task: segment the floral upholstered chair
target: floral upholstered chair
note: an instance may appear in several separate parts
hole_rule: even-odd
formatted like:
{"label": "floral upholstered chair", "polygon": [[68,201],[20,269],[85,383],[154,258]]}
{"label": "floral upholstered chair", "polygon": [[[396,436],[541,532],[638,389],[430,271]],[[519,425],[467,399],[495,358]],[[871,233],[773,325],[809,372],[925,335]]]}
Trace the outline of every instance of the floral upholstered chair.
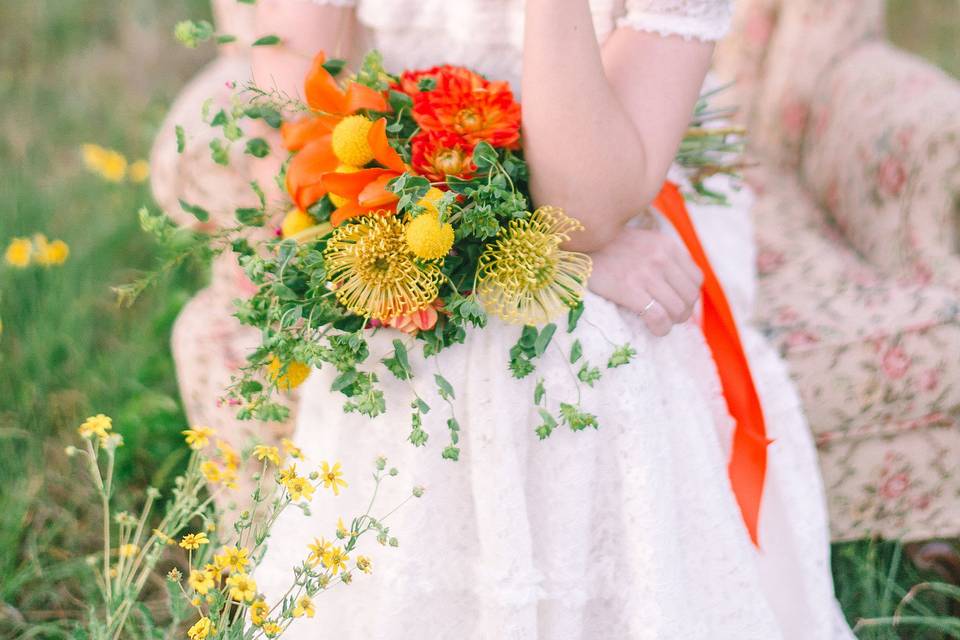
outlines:
{"label": "floral upholstered chair", "polygon": [[789,362],[818,443],[836,541],[873,536],[913,540],[960,536],[960,158],[960,84],[933,67],[884,42],[882,0],[740,0],[734,31],[719,49],[716,66],[721,76],[738,82],[731,93],[750,132],[751,152],[758,165],[747,177],[758,192],[755,213],[760,278],[757,321]]}
{"label": "floral upholstered chair", "polygon": [[[184,88],[171,109],[158,135],[151,156],[152,186],[155,199],[168,215],[183,226],[197,225],[196,218],[182,210],[178,199],[206,208],[210,214],[209,227],[230,225],[237,207],[258,207],[256,196],[250,188],[252,156],[244,154],[242,147],[232,150],[229,167],[212,162],[209,144],[215,136],[213,129],[202,121],[200,110],[205,100],[213,98],[215,108],[228,106],[234,91],[230,86],[250,76],[249,44],[253,39],[253,6],[231,0],[219,0],[213,3],[218,31],[237,36],[237,42],[219,50],[217,58],[209,64]],[[197,294],[182,310],[173,328],[172,345],[182,398],[190,424],[210,426],[235,449],[241,450],[255,440],[275,444],[292,430],[293,416],[284,424],[236,420],[237,407],[219,401],[238,368],[244,364],[247,353],[260,343],[257,329],[242,326],[234,316],[233,300],[251,294],[251,286],[230,251],[214,260],[210,285]],[[177,153],[174,127],[181,125],[186,133],[186,143],[182,154]],[[250,473],[240,473],[238,497],[249,496]],[[296,408],[296,402],[290,401],[291,410]]]}

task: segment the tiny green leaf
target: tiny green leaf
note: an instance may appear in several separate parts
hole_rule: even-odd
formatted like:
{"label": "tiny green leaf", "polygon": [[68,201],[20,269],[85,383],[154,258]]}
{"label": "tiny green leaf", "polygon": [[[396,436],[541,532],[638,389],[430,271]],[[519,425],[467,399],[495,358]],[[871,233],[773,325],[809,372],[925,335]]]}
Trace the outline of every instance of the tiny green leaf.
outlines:
{"label": "tiny green leaf", "polygon": [[254,41],[251,46],[271,46],[279,44],[281,41],[280,37],[275,35],[268,35],[260,38]]}
{"label": "tiny green leaf", "polygon": [[346,65],[346,60],[333,58],[325,61],[322,65],[325,70],[333,76],[338,76]]}
{"label": "tiny green leaf", "polygon": [[574,363],[581,358],[582,354],[582,346],[580,340],[575,340],[571,347],[570,358],[570,363]]}
{"label": "tiny green leaf", "polygon": [[541,329],[534,345],[534,351],[537,356],[542,355],[546,350],[549,345],[552,338],[556,331],[557,327],[555,323],[549,323]]}
{"label": "tiny green leaf", "polygon": [[177,153],[182,154],[185,148],[186,141],[185,132],[181,125],[175,125],[175,132],[177,148]]}
{"label": "tiny green leaf", "polygon": [[439,394],[443,399],[448,400],[455,398],[454,390],[451,384],[440,374],[435,374],[435,381],[437,385]]}
{"label": "tiny green leaf", "polygon": [[184,211],[190,213],[200,222],[205,222],[209,220],[209,212],[205,209],[199,206],[190,204],[179,198],[179,204]]}
{"label": "tiny green leaf", "polygon": [[257,158],[263,158],[270,154],[270,146],[266,140],[258,137],[259,138],[253,138],[247,141],[245,150],[247,154],[249,154]]}

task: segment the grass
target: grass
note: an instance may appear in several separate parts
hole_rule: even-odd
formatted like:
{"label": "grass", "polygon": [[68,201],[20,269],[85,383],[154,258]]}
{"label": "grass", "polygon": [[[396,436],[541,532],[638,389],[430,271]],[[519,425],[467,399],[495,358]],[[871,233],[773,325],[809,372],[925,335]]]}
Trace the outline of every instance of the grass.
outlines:
{"label": "grass", "polygon": [[[182,452],[178,432],[184,425],[168,343],[171,324],[182,305],[203,282],[196,271],[181,271],[126,311],[115,306],[107,285],[123,282],[158,259],[156,246],[138,228],[134,211],[151,198],[145,185],[107,183],[84,172],[79,161],[79,145],[90,141],[121,150],[132,159],[144,157],[170,100],[211,51],[186,52],[169,37],[174,22],[183,17],[209,17],[206,0],[99,0],[0,2],[0,99],[5,107],[0,132],[0,242],[39,231],[68,242],[73,253],[64,268],[0,272],[0,485],[0,637],[60,637],[68,635],[69,622],[84,615],[84,598],[91,587],[84,556],[96,547],[97,517],[75,467],[62,452],[76,425],[90,412],[110,414],[127,442],[118,475],[131,503],[137,502],[148,483],[162,486],[180,469]],[[863,543],[835,545],[834,560],[838,593],[849,619],[889,616],[910,587],[924,578],[905,560],[897,543]],[[955,0],[924,0],[920,11],[911,0],[895,0],[890,4],[894,39],[940,61],[951,73],[960,73],[960,7]],[[882,628],[867,628],[859,636],[867,640],[892,640],[901,636]],[[944,606],[933,597],[921,599],[936,613]],[[936,633],[908,637],[936,639]]]}

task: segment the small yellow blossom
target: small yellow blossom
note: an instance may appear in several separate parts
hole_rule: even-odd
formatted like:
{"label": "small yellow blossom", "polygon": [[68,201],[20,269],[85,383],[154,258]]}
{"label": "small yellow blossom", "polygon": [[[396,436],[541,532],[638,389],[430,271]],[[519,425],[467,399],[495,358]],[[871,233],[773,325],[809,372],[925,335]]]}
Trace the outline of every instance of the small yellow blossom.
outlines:
{"label": "small yellow blossom", "polygon": [[131,557],[135,555],[139,552],[140,548],[138,545],[130,543],[122,545],[118,548],[119,557]]}
{"label": "small yellow blossom", "polygon": [[82,148],[82,157],[87,169],[99,175],[106,180],[113,182],[120,182],[124,180],[127,174],[128,162],[125,156],[116,150],[109,149],[93,144],[84,144]]}
{"label": "small yellow blossom", "polygon": [[240,456],[232,446],[227,442],[223,440],[217,440],[216,446],[220,452],[224,465],[229,469],[237,470],[241,462]]}
{"label": "small yellow blossom", "polygon": [[281,223],[281,234],[283,238],[289,238],[318,224],[315,219],[307,213],[300,209],[295,207],[286,214]]}
{"label": "small yellow blossom", "polygon": [[265,634],[269,637],[275,637],[279,635],[282,631],[281,627],[277,623],[273,622],[268,622],[263,624],[262,628]]}
{"label": "small yellow blossom", "polygon": [[370,574],[372,571],[372,562],[370,558],[366,556],[358,556],[356,561],[356,565],[359,570],[365,573]]}
{"label": "small yellow blossom", "polygon": [[211,460],[207,460],[201,464],[201,471],[207,481],[212,484],[218,484],[224,479],[222,470],[216,462]]}
{"label": "small yellow blossom", "polygon": [[339,495],[340,487],[345,487],[349,485],[342,478],[341,464],[337,462],[331,467],[325,460],[322,464],[322,480],[325,488],[331,489],[335,495]]}
{"label": "small yellow blossom", "polygon": [[146,181],[150,174],[150,164],[145,160],[141,159],[132,163],[129,168],[129,177],[131,182],[140,183]]}
{"label": "small yellow blossom", "polygon": [[192,550],[198,549],[201,545],[205,545],[209,543],[209,540],[205,532],[200,532],[198,533],[192,533],[184,535],[181,539],[179,546],[185,549]]}
{"label": "small yellow blossom", "polygon": [[34,242],[35,246],[34,248],[38,264],[45,266],[58,266],[65,263],[69,255],[69,246],[62,240],[55,240],[49,243],[43,234],[36,234]]}
{"label": "small yellow blossom", "polygon": [[341,539],[353,536],[355,534],[346,528],[342,518],[338,518],[337,527],[337,537]]}
{"label": "small yellow blossom", "polygon": [[339,547],[333,547],[325,553],[322,559],[324,566],[331,570],[335,574],[346,569],[346,562],[349,561],[349,556]]}
{"label": "small yellow blossom", "polygon": [[248,602],[253,600],[256,596],[257,587],[255,582],[249,575],[242,573],[237,573],[229,577],[226,583],[229,588],[229,594],[232,599],[241,602]]}
{"label": "small yellow blossom", "polygon": [[231,489],[237,489],[237,473],[235,468],[228,467],[221,470],[221,481],[226,488]]}
{"label": "small yellow blossom", "polygon": [[78,433],[83,437],[90,437],[95,435],[102,439],[108,438],[108,432],[112,427],[112,419],[104,414],[98,414],[95,416],[89,417],[82,423],[78,429]]}
{"label": "small yellow blossom", "polygon": [[13,238],[5,251],[5,261],[13,267],[22,268],[29,266],[33,250],[33,246],[30,240],[26,238]]}
{"label": "small yellow blossom", "polygon": [[232,572],[237,573],[243,573],[249,562],[248,557],[249,551],[246,547],[224,547],[221,553],[215,556],[214,560],[217,566],[222,569],[228,569]]}
{"label": "small yellow blossom", "polygon": [[161,544],[167,545],[171,545],[177,542],[170,536],[164,532],[159,529],[154,528],[152,532],[157,538]]}
{"label": "small yellow blossom", "polygon": [[209,439],[215,433],[212,429],[206,426],[195,426],[189,429],[181,431],[184,436],[187,443],[191,449],[198,450],[202,449],[209,444]]}
{"label": "small yellow blossom", "polygon": [[309,501],[311,500],[315,489],[308,479],[301,477],[294,477],[284,483],[292,501],[296,502],[302,499]]}
{"label": "small yellow blossom", "polygon": [[[440,221],[439,215],[431,211],[427,211],[409,221],[406,226],[405,235],[407,246],[417,257],[427,260],[434,260],[442,258],[450,252],[454,242],[454,229],[449,223]],[[417,204],[425,205],[423,201]],[[431,204],[435,211],[435,205]]]}
{"label": "small yellow blossom", "polygon": [[278,480],[279,483],[284,485],[289,481],[297,477],[296,468],[296,464],[292,464],[287,467],[280,470]]}
{"label": "small yellow blossom", "polygon": [[278,389],[285,391],[289,391],[299,386],[306,380],[310,373],[310,368],[307,364],[296,361],[287,362],[285,371],[282,374],[283,366],[281,362],[277,357],[273,357],[267,365],[267,369],[270,375],[271,380],[275,381]]}
{"label": "small yellow blossom", "polygon": [[307,559],[312,566],[316,566],[322,563],[324,555],[332,549],[332,544],[324,539],[322,538],[315,538],[313,543],[309,544],[310,553]]}
{"label": "small yellow blossom", "polygon": [[265,460],[276,465],[280,465],[280,457],[278,448],[276,446],[258,445],[254,448],[253,453],[257,460]]}
{"label": "small yellow blossom", "polygon": [[297,618],[305,616],[308,618],[313,618],[315,614],[315,608],[311,599],[306,595],[302,595],[297,601],[292,613],[293,617]]}
{"label": "small yellow blossom", "polygon": [[281,444],[285,453],[291,457],[297,459],[303,459],[303,454],[301,449],[296,446],[293,441],[287,438],[283,438],[281,441]]}
{"label": "small yellow blossom", "polygon": [[199,619],[194,625],[190,627],[187,633],[190,640],[203,640],[212,634],[216,633],[216,629],[208,617],[204,616]]}
{"label": "small yellow blossom", "polygon": [[374,122],[361,115],[353,115],[342,119],[333,129],[331,143],[334,153],[341,163],[355,167],[361,167],[374,160],[374,153],[367,139]]}
{"label": "small yellow blossom", "polygon": [[250,606],[249,610],[251,621],[255,626],[259,626],[263,625],[270,611],[270,606],[263,600],[261,599],[256,601]]}
{"label": "small yellow blossom", "polygon": [[191,570],[188,580],[188,585],[201,595],[206,595],[209,591],[215,587],[215,583],[213,575],[209,571],[203,570]]}
{"label": "small yellow blossom", "polygon": [[179,582],[182,578],[182,574],[178,568],[174,567],[168,572],[167,577],[170,580],[174,582]]}
{"label": "small yellow blossom", "polygon": [[218,585],[222,578],[222,572],[223,568],[218,563],[214,562],[215,563],[208,563],[204,565],[203,570],[205,572],[211,576]]}

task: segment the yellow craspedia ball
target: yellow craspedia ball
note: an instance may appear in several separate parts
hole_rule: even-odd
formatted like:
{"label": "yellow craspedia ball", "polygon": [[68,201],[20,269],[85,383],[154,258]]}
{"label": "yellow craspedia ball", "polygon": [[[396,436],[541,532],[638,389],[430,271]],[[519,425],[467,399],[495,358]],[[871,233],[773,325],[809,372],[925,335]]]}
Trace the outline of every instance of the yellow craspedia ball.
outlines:
{"label": "yellow craspedia ball", "polygon": [[435,187],[431,187],[420,201],[418,201],[417,205],[425,208],[427,212],[436,216],[440,215],[436,203],[443,197],[444,192]]}
{"label": "yellow craspedia ball", "polygon": [[284,218],[281,225],[282,238],[288,238],[297,234],[315,225],[315,220],[307,213],[295,207],[289,211]]}
{"label": "yellow craspedia ball", "polygon": [[289,391],[301,385],[308,378],[310,371],[310,367],[304,363],[292,361],[287,365],[285,374],[280,375],[282,364],[278,358],[273,357],[267,367],[271,380],[275,381],[278,389]]}
{"label": "yellow craspedia ball", "polygon": [[453,245],[454,239],[454,229],[449,223],[441,223],[438,216],[429,212],[416,217],[406,225],[405,237],[408,248],[419,258],[430,260],[442,258],[449,252]]}
{"label": "yellow craspedia ball", "polygon": [[368,140],[368,135],[373,124],[370,120],[363,116],[356,115],[345,118],[337,124],[332,133],[332,144],[333,150],[338,159],[344,164],[355,167],[361,167],[374,160],[374,155]]}
{"label": "yellow craspedia ball", "polygon": [[[333,205],[337,208],[344,206],[348,202],[347,198],[331,193],[328,194],[328,195]],[[360,170],[358,167],[345,164],[341,164],[335,169],[335,173],[354,173]]]}

